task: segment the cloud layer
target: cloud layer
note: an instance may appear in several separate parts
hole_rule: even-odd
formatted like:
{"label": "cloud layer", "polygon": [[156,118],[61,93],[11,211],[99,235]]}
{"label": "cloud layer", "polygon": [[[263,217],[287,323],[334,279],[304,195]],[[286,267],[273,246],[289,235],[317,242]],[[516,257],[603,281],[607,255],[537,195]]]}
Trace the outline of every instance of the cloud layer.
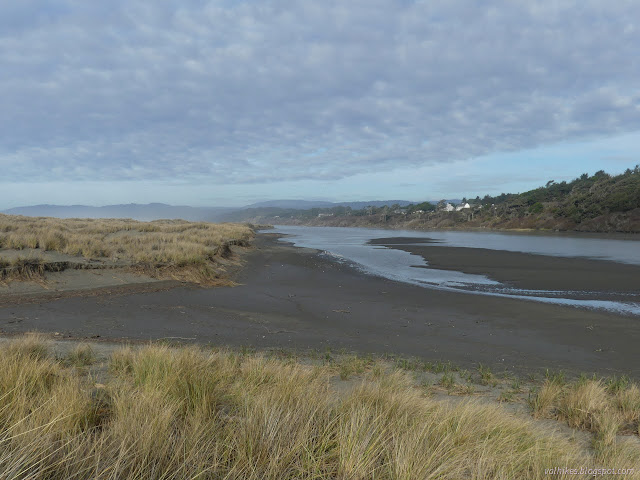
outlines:
{"label": "cloud layer", "polygon": [[501,2],[377,0],[326,1],[165,1],[115,0],[108,2],[23,0],[0,5],[0,181],[168,180],[220,184],[263,183],[312,179],[333,180],[363,173],[454,161],[499,152],[516,151],[559,142],[594,138],[640,130],[640,22],[640,4],[633,1],[506,1]]}

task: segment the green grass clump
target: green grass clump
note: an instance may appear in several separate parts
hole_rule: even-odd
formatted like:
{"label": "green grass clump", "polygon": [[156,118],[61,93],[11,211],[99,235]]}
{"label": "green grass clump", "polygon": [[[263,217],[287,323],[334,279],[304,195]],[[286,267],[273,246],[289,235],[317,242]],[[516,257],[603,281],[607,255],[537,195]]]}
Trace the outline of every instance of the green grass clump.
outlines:
{"label": "green grass clump", "polygon": [[455,386],[456,384],[455,379],[452,373],[446,373],[440,378],[439,383],[442,386],[448,390],[452,390]]}
{"label": "green grass clump", "polygon": [[68,363],[77,367],[82,367],[87,366],[93,364],[96,360],[96,356],[93,349],[91,345],[84,343],[79,344],[68,354],[67,359]]}
{"label": "green grass clump", "polygon": [[482,364],[479,364],[477,369],[480,376],[480,380],[481,384],[486,385],[495,385],[496,381],[492,372],[489,367]]}

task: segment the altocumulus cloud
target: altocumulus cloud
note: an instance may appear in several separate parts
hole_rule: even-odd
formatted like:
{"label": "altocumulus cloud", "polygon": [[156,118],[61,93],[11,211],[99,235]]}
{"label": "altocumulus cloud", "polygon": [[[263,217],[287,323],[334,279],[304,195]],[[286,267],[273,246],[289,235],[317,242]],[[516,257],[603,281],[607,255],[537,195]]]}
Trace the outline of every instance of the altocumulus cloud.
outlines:
{"label": "altocumulus cloud", "polygon": [[505,1],[501,2],[377,0],[267,1],[147,1],[25,0],[0,3],[0,181],[165,180],[224,183],[264,183],[283,180],[344,178],[359,173],[420,166],[546,145],[640,130],[640,60],[640,3],[633,1]]}

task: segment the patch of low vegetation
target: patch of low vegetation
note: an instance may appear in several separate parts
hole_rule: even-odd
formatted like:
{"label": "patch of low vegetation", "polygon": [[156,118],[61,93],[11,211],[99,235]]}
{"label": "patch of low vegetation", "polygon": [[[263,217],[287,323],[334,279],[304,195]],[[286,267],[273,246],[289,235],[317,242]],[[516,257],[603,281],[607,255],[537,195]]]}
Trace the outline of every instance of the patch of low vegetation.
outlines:
{"label": "patch of low vegetation", "polygon": [[[45,272],[62,270],[68,268],[101,268],[126,267],[153,277],[213,284],[220,280],[224,261],[231,255],[233,246],[247,246],[255,233],[247,225],[199,223],[176,220],[165,220],[149,222],[111,219],[68,219],[38,218],[4,215],[0,214],[0,280],[43,278]],[[55,252],[76,258],[78,262],[45,260],[46,252]],[[13,258],[7,257],[7,251],[37,252],[33,255],[19,255]]]}
{"label": "patch of low vegetation", "polygon": [[66,359],[69,364],[78,367],[84,367],[93,364],[96,360],[96,356],[90,344],[85,343],[81,343],[76,346],[69,354]]}
{"label": "patch of low vegetation", "polygon": [[494,384],[495,386],[496,381],[493,374],[491,370],[487,365],[479,364],[477,369],[480,376],[480,380],[483,385],[487,385]]}
{"label": "patch of low vegetation", "polygon": [[372,359],[364,358],[354,355],[347,355],[337,361],[340,378],[345,381],[355,375],[361,375],[371,366],[373,361]]}
{"label": "patch of low vegetation", "polygon": [[[614,391],[597,382],[564,386],[552,410],[580,428],[594,428],[596,449],[587,448],[545,424],[507,410],[503,405],[464,398],[451,401],[426,396],[414,378],[419,372],[396,369],[391,362],[337,356],[330,364],[297,362],[296,357],[186,347],[174,348],[164,345],[117,349],[105,365],[99,385],[64,359],[56,360],[45,340],[35,335],[0,345],[0,478],[59,479],[408,479],[436,478],[447,479],[525,479],[548,478],[544,471],[555,467],[634,468],[640,475],[640,457],[637,446],[618,439],[608,417],[579,413],[584,409],[623,411],[623,403],[631,419],[636,417],[631,383]],[[347,369],[351,380],[338,389],[342,369]],[[454,379],[453,371],[441,372],[444,384]],[[560,473],[556,478],[592,478]]]}
{"label": "patch of low vegetation", "polygon": [[455,378],[454,378],[453,374],[449,372],[450,373],[446,373],[439,379],[439,384],[445,388],[449,391],[451,391],[455,388],[456,384]]}

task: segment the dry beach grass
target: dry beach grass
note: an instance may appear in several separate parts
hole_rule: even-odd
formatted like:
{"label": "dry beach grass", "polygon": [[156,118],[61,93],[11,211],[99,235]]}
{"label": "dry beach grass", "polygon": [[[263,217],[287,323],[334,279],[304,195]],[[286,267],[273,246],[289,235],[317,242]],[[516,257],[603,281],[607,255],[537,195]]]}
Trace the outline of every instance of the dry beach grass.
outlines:
{"label": "dry beach grass", "polygon": [[[90,345],[79,345],[65,356],[56,359],[43,337],[27,336],[0,346],[0,453],[0,477],[39,479],[166,479],[170,478],[283,479],[425,479],[519,479],[546,478],[545,469],[560,466],[634,468],[640,474],[640,459],[637,446],[613,438],[593,450],[537,420],[508,412],[503,406],[466,398],[454,403],[429,397],[408,373],[385,364],[349,358],[344,365],[303,362],[294,359],[192,347],[172,348],[162,345],[116,349],[103,364],[96,360]],[[586,476],[558,475],[553,478],[591,478]],[[355,373],[359,375],[346,382],[339,379]],[[579,393],[591,397],[590,390]]]}
{"label": "dry beach grass", "polygon": [[534,417],[553,418],[566,422],[570,427],[584,429],[594,433],[594,448],[604,456],[611,454],[619,433],[626,432],[638,436],[640,415],[640,390],[637,385],[624,378],[613,378],[607,381],[600,379],[582,377],[569,385],[560,378],[548,378],[537,392],[529,398]]}
{"label": "dry beach grass", "polygon": [[0,215],[0,279],[42,279],[45,273],[74,268],[86,269],[127,267],[157,278],[182,280],[211,284],[219,277],[221,260],[229,255],[231,247],[235,245],[247,246],[254,233],[248,226],[233,224],[196,223],[177,220],[167,220],[148,222],[113,219],[70,219],[38,218]]}

